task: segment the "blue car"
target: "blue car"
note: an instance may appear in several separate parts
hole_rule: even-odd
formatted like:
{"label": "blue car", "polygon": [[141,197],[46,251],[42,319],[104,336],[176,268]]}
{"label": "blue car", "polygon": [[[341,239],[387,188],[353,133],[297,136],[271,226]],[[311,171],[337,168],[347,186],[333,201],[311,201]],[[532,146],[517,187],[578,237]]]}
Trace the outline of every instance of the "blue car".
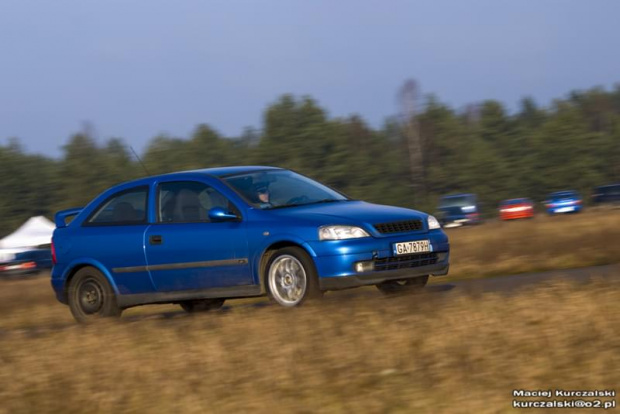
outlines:
{"label": "blue car", "polygon": [[53,266],[51,283],[59,301],[68,305],[75,318],[81,322],[100,317],[118,316],[123,309],[138,305],[158,303],[176,303],[189,312],[220,308],[227,299],[268,295],[277,303],[287,307],[300,305],[308,298],[320,297],[324,291],[374,285],[385,294],[419,289],[425,285],[429,275],[446,275],[449,267],[449,245],[447,237],[434,217],[418,211],[357,201],[304,176],[288,170],[270,167],[227,167],[174,173],[141,179],[121,184],[105,191],[84,208],[61,211],[55,217],[57,227],[53,236]]}
{"label": "blue car", "polygon": [[577,213],[581,211],[583,207],[582,204],[582,197],[575,191],[569,190],[567,191],[561,191],[550,194],[544,203],[548,214],[552,215],[570,213]]}

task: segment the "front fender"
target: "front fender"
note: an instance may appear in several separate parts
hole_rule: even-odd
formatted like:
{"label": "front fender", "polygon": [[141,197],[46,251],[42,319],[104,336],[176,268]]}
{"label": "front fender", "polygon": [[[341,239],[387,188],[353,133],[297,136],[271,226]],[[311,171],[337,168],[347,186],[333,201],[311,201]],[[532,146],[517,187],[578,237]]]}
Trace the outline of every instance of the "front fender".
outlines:
{"label": "front fender", "polygon": [[279,234],[267,237],[261,240],[255,247],[254,251],[255,253],[252,259],[253,278],[256,283],[262,286],[263,282],[260,276],[260,264],[262,258],[269,248],[275,245],[284,243],[297,245],[304,249],[312,258],[316,257],[317,255],[313,248],[303,239],[296,235],[288,233],[279,233]]}

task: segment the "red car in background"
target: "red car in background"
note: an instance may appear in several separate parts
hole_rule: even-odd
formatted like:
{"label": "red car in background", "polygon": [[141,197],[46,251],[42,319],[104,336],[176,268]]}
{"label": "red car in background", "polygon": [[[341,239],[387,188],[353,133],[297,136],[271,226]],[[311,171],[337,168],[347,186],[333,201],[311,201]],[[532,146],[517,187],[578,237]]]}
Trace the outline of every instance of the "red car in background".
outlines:
{"label": "red car in background", "polygon": [[534,204],[531,199],[525,198],[519,198],[513,199],[505,200],[501,202],[499,207],[500,217],[501,220],[510,220],[526,218],[534,218]]}

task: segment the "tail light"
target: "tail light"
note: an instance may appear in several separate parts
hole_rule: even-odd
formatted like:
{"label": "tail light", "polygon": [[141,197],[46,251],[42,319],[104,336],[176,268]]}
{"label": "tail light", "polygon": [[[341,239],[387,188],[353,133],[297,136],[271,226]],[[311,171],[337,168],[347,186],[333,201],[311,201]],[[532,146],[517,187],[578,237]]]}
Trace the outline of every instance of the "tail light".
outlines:
{"label": "tail light", "polygon": [[37,265],[36,262],[32,261],[27,261],[29,262],[25,262],[17,264],[9,264],[1,266],[0,267],[0,271],[21,270],[37,269]]}
{"label": "tail light", "polygon": [[33,269],[37,267],[36,263],[31,261],[30,262],[26,262],[20,265],[20,268],[25,269]]}
{"label": "tail light", "polygon": [[56,265],[57,261],[56,252],[54,244],[54,243],[53,239],[51,243],[51,247],[52,261],[53,265]]}

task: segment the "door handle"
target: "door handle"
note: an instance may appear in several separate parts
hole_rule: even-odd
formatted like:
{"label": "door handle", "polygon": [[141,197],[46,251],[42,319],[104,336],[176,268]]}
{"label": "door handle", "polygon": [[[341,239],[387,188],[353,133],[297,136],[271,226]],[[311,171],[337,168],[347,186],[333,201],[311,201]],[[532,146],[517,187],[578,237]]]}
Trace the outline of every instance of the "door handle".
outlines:
{"label": "door handle", "polygon": [[159,245],[163,243],[163,239],[161,235],[151,235],[149,238],[149,243],[152,245]]}

